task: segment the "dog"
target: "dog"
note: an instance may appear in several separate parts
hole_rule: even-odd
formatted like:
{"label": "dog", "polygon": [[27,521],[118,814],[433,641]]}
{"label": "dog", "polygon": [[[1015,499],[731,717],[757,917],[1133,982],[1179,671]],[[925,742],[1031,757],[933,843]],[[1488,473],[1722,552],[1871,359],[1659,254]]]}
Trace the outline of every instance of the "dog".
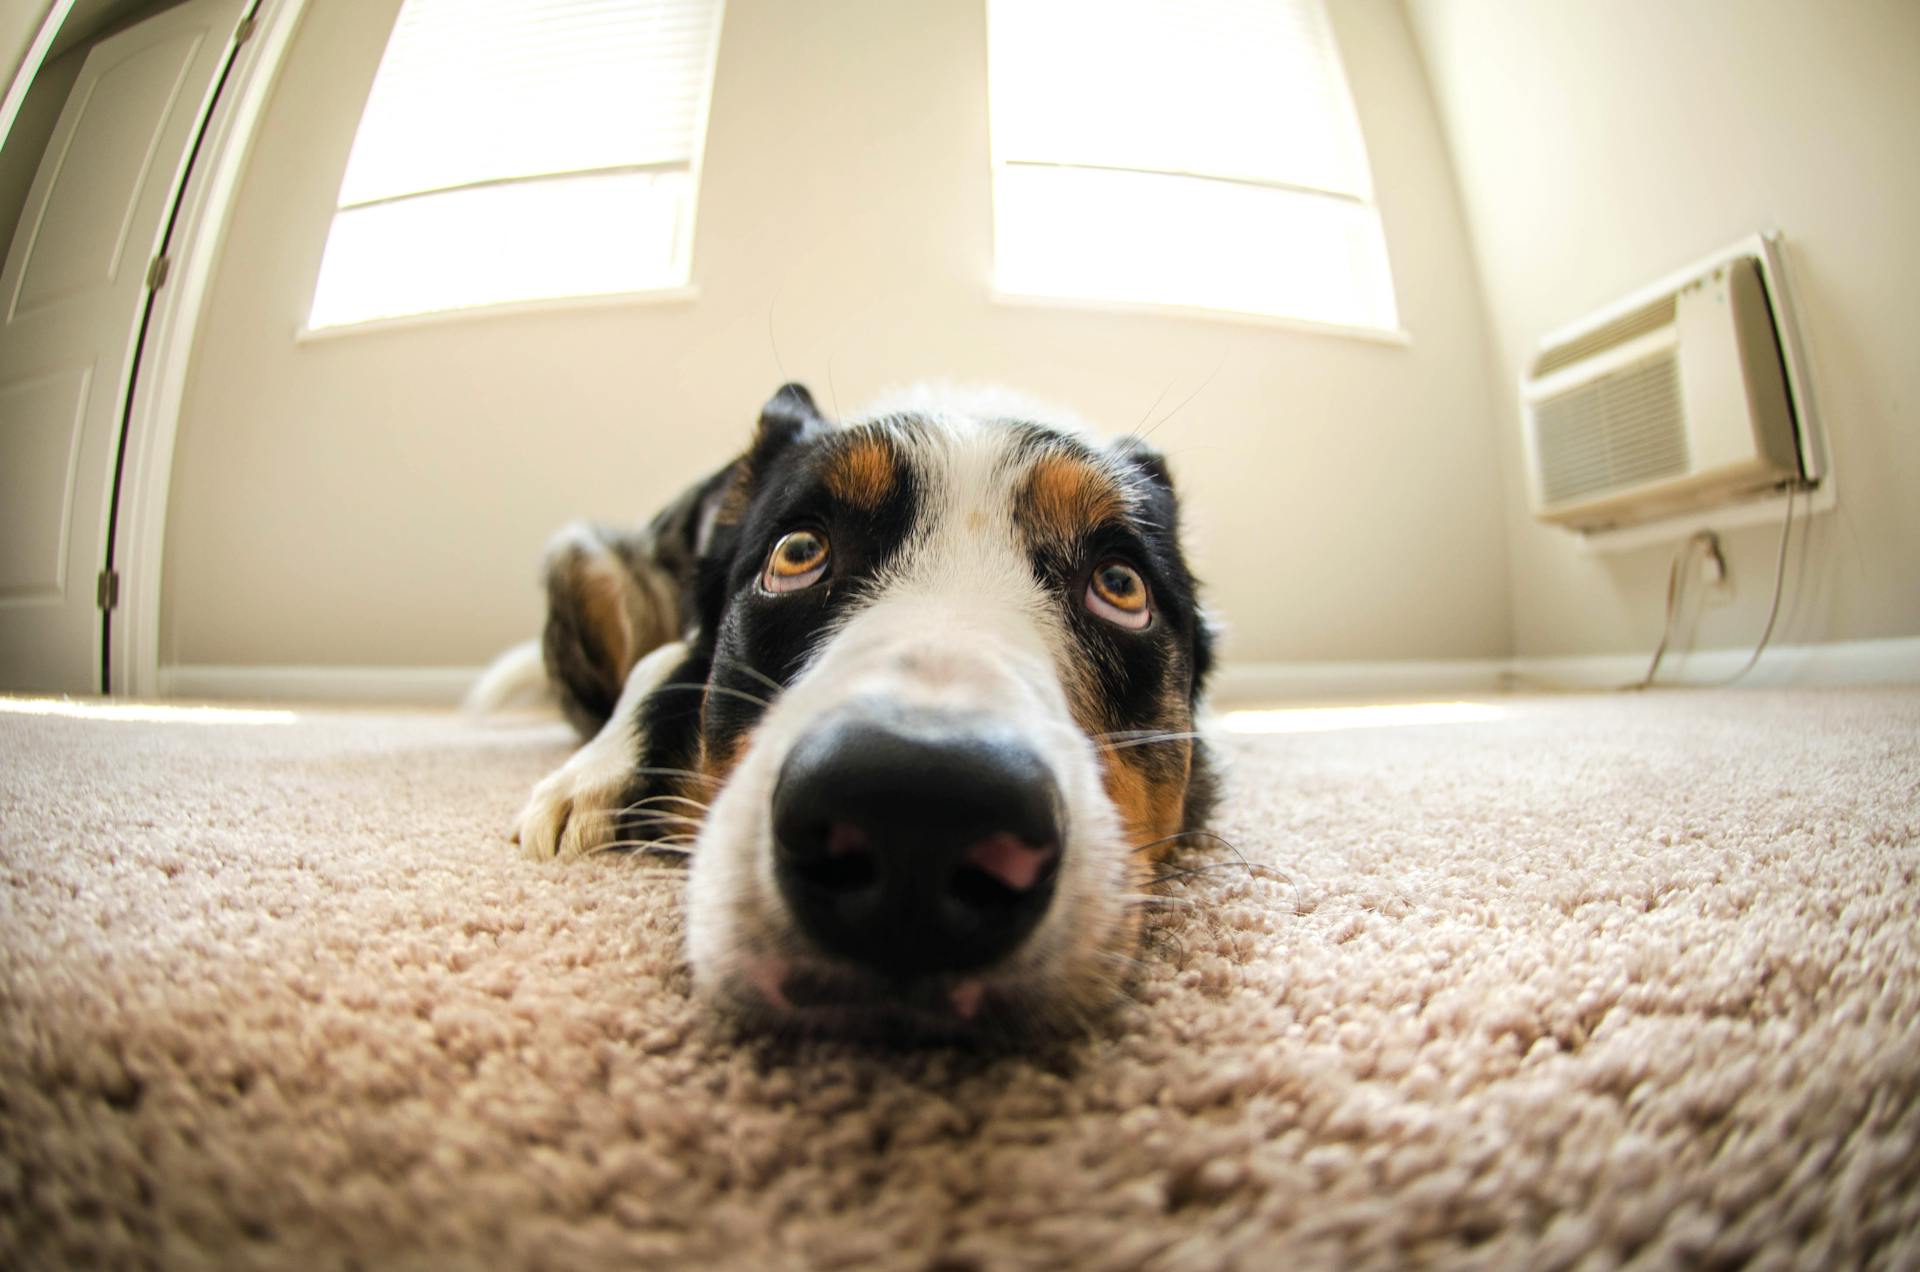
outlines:
{"label": "dog", "polygon": [[547,617],[539,654],[547,681],[586,744],[534,789],[514,832],[525,853],[543,861],[632,848],[689,854],[685,943],[696,995],[741,1021],[801,1032],[952,1034],[1086,1028],[1122,991],[1141,935],[1141,889],[1174,846],[1201,827],[1214,797],[1214,771],[1195,725],[1216,639],[1180,546],[1178,503],[1166,459],[1135,436],[1100,445],[1074,422],[990,398],[923,391],[848,424],[829,422],[803,385],[785,384],[765,405],[747,449],[631,534],[578,524],[557,535],[546,558]]}

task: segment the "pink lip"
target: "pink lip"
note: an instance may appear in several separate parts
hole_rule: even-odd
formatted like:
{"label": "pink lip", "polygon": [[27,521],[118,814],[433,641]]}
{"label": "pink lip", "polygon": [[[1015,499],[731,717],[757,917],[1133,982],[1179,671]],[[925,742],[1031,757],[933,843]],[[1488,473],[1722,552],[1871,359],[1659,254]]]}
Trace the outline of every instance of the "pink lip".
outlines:
{"label": "pink lip", "polygon": [[[786,992],[786,985],[795,968],[788,960],[770,956],[752,960],[743,967],[743,978],[765,1005],[782,1014],[792,1014],[800,1011]],[[957,981],[945,991],[945,1002],[955,1018],[963,1023],[970,1023],[979,1015],[987,994],[985,982],[976,976]],[[857,995],[838,1005],[842,1009],[860,1010],[863,1001]],[[834,1007],[834,1003],[814,1004],[803,996],[810,1006]],[[884,1009],[885,1003],[875,1002],[867,1005]]]}
{"label": "pink lip", "polygon": [[969,979],[956,984],[949,993],[949,1001],[957,1017],[963,1021],[970,1021],[977,1015],[985,993],[984,983],[977,979]]}
{"label": "pink lip", "polygon": [[784,993],[784,983],[789,970],[788,964],[783,960],[775,958],[764,958],[753,961],[746,969],[746,977],[768,1005],[782,1012],[792,1012],[793,1006]]}

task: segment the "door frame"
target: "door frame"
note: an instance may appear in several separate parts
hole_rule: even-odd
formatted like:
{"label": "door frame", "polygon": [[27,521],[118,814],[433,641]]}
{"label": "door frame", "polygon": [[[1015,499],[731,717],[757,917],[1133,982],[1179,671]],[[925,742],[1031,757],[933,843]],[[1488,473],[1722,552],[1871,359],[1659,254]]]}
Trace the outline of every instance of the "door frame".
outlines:
{"label": "door frame", "polygon": [[46,0],[45,7],[34,36],[23,50],[19,65],[11,70],[0,65],[0,73],[8,76],[5,93],[0,98],[0,146],[4,146],[11,133],[11,128],[30,89],[76,0]]}
{"label": "door frame", "polygon": [[169,264],[163,285],[151,292],[145,331],[135,351],[135,373],[120,445],[110,569],[117,572],[120,584],[117,606],[100,617],[106,628],[106,690],[116,696],[158,697],[165,691],[160,679],[164,546],[175,447],[188,374],[205,311],[214,266],[223,245],[238,187],[270,94],[309,0],[256,0],[244,19],[255,23],[251,35],[240,44],[212,107],[177,206],[165,251]]}

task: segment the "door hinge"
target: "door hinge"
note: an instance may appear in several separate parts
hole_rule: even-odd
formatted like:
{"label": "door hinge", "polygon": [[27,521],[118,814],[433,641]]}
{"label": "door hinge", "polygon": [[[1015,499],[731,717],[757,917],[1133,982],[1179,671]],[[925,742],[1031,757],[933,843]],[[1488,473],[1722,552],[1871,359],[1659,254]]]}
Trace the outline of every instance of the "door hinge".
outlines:
{"label": "door hinge", "polygon": [[97,580],[97,607],[103,611],[110,611],[116,608],[119,600],[120,578],[117,571],[110,568],[100,571]]}
{"label": "door hinge", "polygon": [[146,284],[149,290],[156,290],[163,285],[167,278],[170,270],[170,257],[164,253],[153,258],[147,274]]}
{"label": "door hinge", "polygon": [[255,32],[257,23],[254,13],[248,13],[236,26],[233,38],[233,42],[236,48],[244,44]]}

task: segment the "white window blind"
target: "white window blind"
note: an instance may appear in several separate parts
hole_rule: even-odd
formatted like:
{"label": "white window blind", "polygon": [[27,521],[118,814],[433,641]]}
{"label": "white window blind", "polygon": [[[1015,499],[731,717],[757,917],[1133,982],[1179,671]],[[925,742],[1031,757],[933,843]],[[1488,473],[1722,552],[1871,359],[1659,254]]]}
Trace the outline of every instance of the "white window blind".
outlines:
{"label": "white window blind", "polygon": [[309,322],[312,327],[543,298],[629,293],[684,286],[689,276],[693,210],[720,19],[720,0],[405,0],[369,96],[345,173]]}
{"label": "white window blind", "polygon": [[1210,308],[1382,330],[1397,328],[1398,317],[1362,138],[1322,0],[989,0],[989,62],[996,207],[996,286],[1002,293]]}

